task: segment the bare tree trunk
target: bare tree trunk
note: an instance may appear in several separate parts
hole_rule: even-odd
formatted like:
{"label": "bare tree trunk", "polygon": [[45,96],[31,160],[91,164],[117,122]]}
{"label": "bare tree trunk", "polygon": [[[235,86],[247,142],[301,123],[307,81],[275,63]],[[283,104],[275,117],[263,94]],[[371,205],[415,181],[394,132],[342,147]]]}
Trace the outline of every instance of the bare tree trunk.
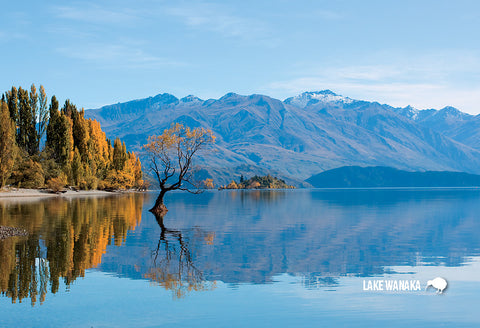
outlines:
{"label": "bare tree trunk", "polygon": [[163,217],[166,213],[168,210],[164,204],[163,201],[164,196],[167,191],[168,190],[162,189],[156,200],[155,204],[149,211],[156,215],[157,216]]}

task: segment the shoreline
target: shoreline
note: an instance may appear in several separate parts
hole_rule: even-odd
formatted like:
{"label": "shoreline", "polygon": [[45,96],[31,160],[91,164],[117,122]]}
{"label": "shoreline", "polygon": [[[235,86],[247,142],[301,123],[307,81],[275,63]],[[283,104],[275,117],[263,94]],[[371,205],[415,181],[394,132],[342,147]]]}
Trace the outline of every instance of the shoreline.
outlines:
{"label": "shoreline", "polygon": [[21,189],[12,188],[10,189],[0,189],[0,199],[25,198],[39,198],[62,197],[89,196],[110,195],[125,193],[136,192],[131,190],[123,191],[116,191],[92,190],[80,190],[76,191],[72,190],[68,190],[62,193],[53,193],[46,190],[38,189]]}

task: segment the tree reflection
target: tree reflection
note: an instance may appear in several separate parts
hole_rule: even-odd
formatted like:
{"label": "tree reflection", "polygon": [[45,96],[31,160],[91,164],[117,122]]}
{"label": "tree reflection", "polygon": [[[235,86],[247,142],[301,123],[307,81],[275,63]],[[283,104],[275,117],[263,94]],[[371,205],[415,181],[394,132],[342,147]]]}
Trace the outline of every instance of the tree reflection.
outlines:
{"label": "tree reflection", "polygon": [[40,296],[40,302],[44,302],[48,286],[48,269],[45,259],[41,258],[41,252],[38,235],[32,233],[28,239],[18,243],[11,238],[0,243],[0,255],[3,260],[0,272],[0,287],[3,294],[11,298],[13,303],[17,300],[21,301],[24,298],[30,297],[33,306],[37,301],[37,297]]}
{"label": "tree reflection", "polygon": [[[211,290],[215,288],[215,282],[209,282],[204,279],[203,272],[196,267],[190,250],[189,241],[180,230],[168,229],[164,224],[164,215],[155,215],[157,222],[161,229],[158,243],[156,248],[152,252],[152,265],[148,272],[144,276],[168,290],[172,290],[173,298],[183,298],[189,291],[200,291]],[[208,240],[212,238],[212,234],[207,234],[201,231],[195,231],[205,236],[204,239]]]}
{"label": "tree reflection", "polygon": [[51,293],[56,293],[59,289],[61,279],[68,288],[79,277],[83,277],[87,269],[93,268],[100,264],[102,256],[106,251],[108,244],[121,245],[126,239],[127,232],[134,229],[140,223],[143,197],[139,195],[123,195],[120,202],[118,197],[61,199],[51,199],[46,201],[29,203],[0,203],[0,225],[21,226],[30,232],[29,237],[16,237],[0,241],[0,292],[11,299],[13,303],[29,297],[33,306],[40,298],[40,303],[44,302],[49,285]]}

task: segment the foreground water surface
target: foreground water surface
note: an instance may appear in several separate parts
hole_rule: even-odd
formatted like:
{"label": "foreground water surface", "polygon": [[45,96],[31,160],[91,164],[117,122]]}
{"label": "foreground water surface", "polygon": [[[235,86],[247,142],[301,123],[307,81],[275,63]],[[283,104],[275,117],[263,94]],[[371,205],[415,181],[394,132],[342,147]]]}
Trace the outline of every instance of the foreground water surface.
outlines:
{"label": "foreground water surface", "polygon": [[[0,225],[20,227],[30,231],[29,237],[0,240],[0,327],[309,327],[316,326],[403,327],[408,324],[426,327],[433,326],[479,327],[480,321],[477,308],[480,303],[480,191],[475,189],[399,189],[392,190],[211,191],[198,195],[183,193],[167,194],[168,213],[162,220],[148,212],[154,201],[155,193],[117,195],[105,197],[0,200]],[[420,281],[422,290],[365,290],[365,284],[380,281]],[[445,277],[449,285],[443,294],[437,294],[434,288],[425,289],[427,281],[436,277]]]}

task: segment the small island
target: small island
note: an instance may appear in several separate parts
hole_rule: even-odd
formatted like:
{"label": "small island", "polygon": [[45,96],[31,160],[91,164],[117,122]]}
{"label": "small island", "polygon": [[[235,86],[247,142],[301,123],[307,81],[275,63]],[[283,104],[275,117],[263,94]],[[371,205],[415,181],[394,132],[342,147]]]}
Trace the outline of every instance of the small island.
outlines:
{"label": "small island", "polygon": [[259,176],[255,175],[255,176],[249,179],[245,180],[242,175],[238,183],[233,180],[226,186],[221,186],[218,190],[229,189],[295,189],[295,187],[291,185],[286,184],[284,180],[269,175],[265,176]]}

